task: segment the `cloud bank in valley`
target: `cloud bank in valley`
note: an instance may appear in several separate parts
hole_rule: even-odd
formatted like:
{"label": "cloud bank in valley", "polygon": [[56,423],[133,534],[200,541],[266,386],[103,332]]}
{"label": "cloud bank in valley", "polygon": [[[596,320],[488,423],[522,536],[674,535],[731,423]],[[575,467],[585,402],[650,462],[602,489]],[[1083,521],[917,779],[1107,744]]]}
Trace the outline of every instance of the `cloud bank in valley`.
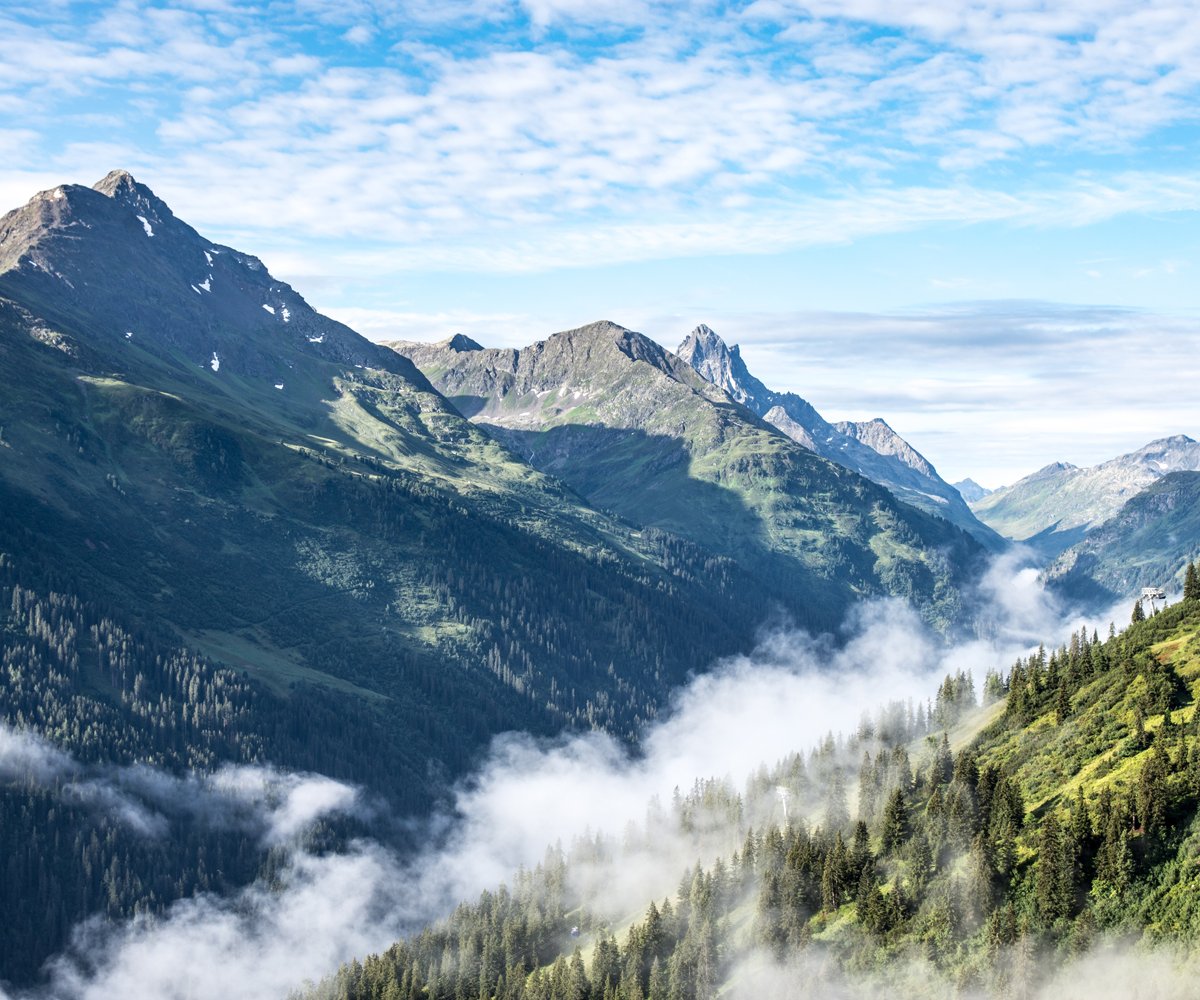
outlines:
{"label": "cloud bank in valley", "polygon": [[[686,793],[697,779],[728,779],[735,790],[758,768],[810,749],[830,732],[852,733],[864,715],[891,702],[927,699],[947,672],[971,670],[979,682],[987,668],[1004,668],[1036,638],[1061,639],[1062,620],[1030,574],[1011,561],[999,561],[981,587],[992,598],[993,638],[949,648],[934,641],[911,611],[893,600],[862,605],[839,642],[782,629],[766,634],[754,653],[724,661],[683,688],[659,720],[647,727],[636,752],[597,732],[541,742],[515,733],[499,738],[481,769],[457,787],[453,810],[427,829],[428,850],[405,860],[373,840],[356,840],[345,853],[314,855],[298,847],[296,837],[313,821],[336,812],[372,818],[356,789],[320,776],[287,774],[267,768],[226,768],[207,778],[174,778],[143,768],[86,768],[38,738],[0,728],[0,775],[59,788],[63,797],[117,811],[132,827],[148,836],[160,835],[168,816],[190,815],[198,822],[237,824],[265,844],[291,848],[276,885],[255,884],[228,898],[208,895],[176,902],[161,918],[141,917],[121,926],[93,920],[78,929],[72,948],[51,963],[48,996],[70,1000],[142,995],[172,998],[221,996],[236,1000],[283,994],[306,979],[317,980],[350,958],[374,952],[542,860],[548,846],[602,833],[618,844],[630,824],[641,824],[679,789]],[[708,843],[659,823],[652,847],[639,845],[611,865],[581,866],[576,873],[609,910],[637,912],[650,897],[673,893],[682,872],[704,852],[730,851],[729,842]]]}

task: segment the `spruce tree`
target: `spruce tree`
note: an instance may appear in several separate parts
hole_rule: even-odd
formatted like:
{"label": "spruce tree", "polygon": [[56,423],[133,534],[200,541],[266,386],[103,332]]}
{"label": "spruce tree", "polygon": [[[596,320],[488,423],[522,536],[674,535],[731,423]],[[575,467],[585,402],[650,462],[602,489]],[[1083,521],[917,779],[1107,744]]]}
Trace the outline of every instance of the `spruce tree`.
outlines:
{"label": "spruce tree", "polygon": [[1197,569],[1195,561],[1189,563],[1185,574],[1184,591],[1183,595],[1185,600],[1200,600],[1200,574]]}
{"label": "spruce tree", "polygon": [[1146,616],[1143,607],[1141,599],[1140,598],[1135,601],[1132,613],[1131,622],[1135,624],[1144,621]]}
{"label": "spruce tree", "polygon": [[1055,699],[1055,713],[1056,725],[1062,725],[1070,713],[1070,694],[1066,682],[1062,682],[1058,687]]}
{"label": "spruce tree", "polygon": [[1042,821],[1038,846],[1038,856],[1035,869],[1034,902],[1038,913],[1047,926],[1069,915],[1074,899],[1074,852],[1068,833],[1064,830],[1052,811]]}
{"label": "spruce tree", "polygon": [[885,853],[897,851],[905,842],[909,834],[908,813],[903,792],[898,787],[892,793],[884,810],[881,833],[882,846]]}

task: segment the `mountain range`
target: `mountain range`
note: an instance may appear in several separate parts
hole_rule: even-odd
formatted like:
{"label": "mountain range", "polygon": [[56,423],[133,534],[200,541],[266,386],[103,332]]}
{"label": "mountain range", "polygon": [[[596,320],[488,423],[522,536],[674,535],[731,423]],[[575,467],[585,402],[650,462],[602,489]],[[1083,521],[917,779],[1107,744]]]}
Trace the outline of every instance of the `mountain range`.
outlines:
{"label": "mountain range", "polygon": [[[593,323],[514,350],[489,350],[461,335],[440,344],[375,344],[316,310],[253,255],[206,239],[128,173],[115,171],[93,186],[56,186],[0,219],[0,726],[38,734],[89,767],[131,764],[185,777],[233,764],[273,765],[352,780],[402,814],[424,815],[499,733],[516,730],[539,736],[596,728],[632,742],[687,677],[753,645],[763,626],[787,622],[833,634],[862,598],[901,597],[945,634],[972,632],[974,583],[1001,541],[966,511],[960,494],[882,421],[830,424],[799,396],[768,391],[709,328],[699,327],[675,353],[613,322]],[[0,784],[0,824],[13,902],[0,932],[0,979],[27,984],[85,916],[160,912],[178,898],[271,878],[278,857],[242,832],[191,829],[156,843],[84,800],[65,803],[18,768]],[[1145,561],[1145,548],[1195,533],[1196,477],[1177,473],[1156,480],[1084,539],[1094,546],[1061,567],[1063,585],[1120,589],[1105,560]],[[331,845],[355,836],[353,824],[321,831]]]}
{"label": "mountain range", "polygon": [[905,596],[941,629],[969,625],[968,589],[982,553],[971,537],[789,440],[647,338],[607,323],[571,331],[524,352],[485,352],[460,339],[420,355],[446,357],[432,384],[409,359],[318,313],[255,257],[201,236],[128,172],[114,171],[91,188],[69,184],[45,191],[0,220],[0,539],[20,586],[102,603],[131,628],[152,626],[210,661],[245,671],[260,699],[287,699],[310,687],[373,714],[382,731],[403,735],[387,782],[392,789],[429,787],[429,759],[457,773],[495,731],[596,725],[630,736],[685,675],[747,645],[772,613],[817,630],[835,630],[852,603],[869,594]]}
{"label": "mountain range", "polygon": [[1200,556],[1200,472],[1174,471],[1154,481],[1124,503],[1115,515],[1088,531],[1080,541],[1056,557],[1043,573],[1050,586],[1071,598],[1081,600],[1094,607],[1108,605],[1139,593],[1143,587],[1182,589],[1186,566]]}
{"label": "mountain range", "polygon": [[1006,538],[1022,542],[1049,559],[1080,541],[1091,530],[1116,515],[1127,501],[1165,474],[1177,471],[1200,471],[1200,444],[1184,434],[1156,440],[1137,450],[1086,469],[1063,462],[1051,464],[1014,483],[970,502],[975,515]]}
{"label": "mountain range", "polygon": [[935,624],[945,627],[961,615],[962,568],[971,566],[980,548],[953,524],[903,503],[873,481],[822,458],[782,433],[705,378],[687,361],[644,336],[609,321],[559,333],[523,349],[484,349],[466,337],[437,344],[391,343],[392,348],[410,358],[462,414],[538,469],[561,480],[592,504],[636,525],[669,531],[739,563],[770,588],[774,601],[807,627],[832,628],[853,600],[870,593],[888,593],[913,600]]}
{"label": "mountain range", "polygon": [[[288,698],[296,686],[315,685],[335,700],[370,705],[383,729],[404,736],[386,781],[412,793],[429,785],[431,759],[455,772],[497,731],[515,727],[547,732],[570,722],[631,733],[687,672],[751,641],[754,603],[768,595],[736,566],[680,538],[637,530],[589,506],[562,483],[537,472],[461,417],[407,360],[317,313],[255,258],[204,239],[130,175],[116,173],[91,188],[69,185],[45,192],[0,221],[0,428],[0,550],[12,555],[22,587],[65,590],[105,604],[131,625],[153,623],[214,661],[247,671],[265,696]],[[587,643],[574,641],[586,621]]]}

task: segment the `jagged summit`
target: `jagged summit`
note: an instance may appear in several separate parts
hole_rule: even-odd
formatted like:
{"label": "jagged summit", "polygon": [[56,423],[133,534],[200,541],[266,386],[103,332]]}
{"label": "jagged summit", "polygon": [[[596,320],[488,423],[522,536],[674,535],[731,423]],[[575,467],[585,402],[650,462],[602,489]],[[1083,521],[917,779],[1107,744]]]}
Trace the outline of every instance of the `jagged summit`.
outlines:
{"label": "jagged summit", "polygon": [[[676,351],[677,355],[687,362],[709,381],[721,388],[738,402],[764,417],[774,404],[771,391],[751,374],[742,359],[737,345],[730,348],[723,339],[705,324],[700,324],[685,338]],[[810,443],[798,438],[807,448]]]}
{"label": "jagged summit", "polygon": [[93,190],[115,199],[140,197],[157,201],[161,201],[148,186],[140,183],[127,171],[120,168],[107,173],[103,178],[91,186]]}
{"label": "jagged summit", "polygon": [[701,375],[791,439],[827,459],[852,470],[891,490],[900,499],[952,521],[995,550],[1003,545],[1002,540],[973,516],[960,494],[939,477],[934,467],[883,420],[829,424],[808,401],[793,393],[774,392],[750,373],[737,346],[730,348],[708,325],[700,324],[685,338],[676,352]]}

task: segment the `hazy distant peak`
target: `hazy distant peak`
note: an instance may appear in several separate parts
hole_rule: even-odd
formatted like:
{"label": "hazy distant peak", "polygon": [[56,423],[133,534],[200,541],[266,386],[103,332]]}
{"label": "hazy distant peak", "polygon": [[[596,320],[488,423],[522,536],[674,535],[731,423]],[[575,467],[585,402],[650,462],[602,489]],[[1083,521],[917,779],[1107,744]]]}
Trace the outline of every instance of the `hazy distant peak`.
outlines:
{"label": "hazy distant peak", "polygon": [[969,477],[952,484],[969,504],[982,499],[994,491],[982,486]]}
{"label": "hazy distant peak", "polygon": [[1068,472],[1077,471],[1079,467],[1067,462],[1060,461],[1049,464],[1037,470],[1024,479],[1030,481],[1044,478],[1055,475],[1062,472]]}
{"label": "hazy distant peak", "polygon": [[1136,450],[1091,467],[1082,468],[1063,462],[1048,465],[1021,480],[978,501],[973,508],[978,516],[1009,537],[1021,540],[1037,536],[1039,549],[1048,555],[1054,555],[1117,514],[1125,503],[1160,477],[1175,471],[1200,471],[1200,444],[1186,435],[1178,434],[1155,440]]}
{"label": "hazy distant peak", "polygon": [[479,351],[484,350],[483,346],[471,338],[463,334],[459,333],[454,335],[444,342],[446,347],[453,351],[460,353]]}
{"label": "hazy distant peak", "polygon": [[1177,434],[1155,440],[1126,456],[1122,456],[1114,460],[1157,461],[1170,464],[1182,456],[1186,462],[1196,453],[1196,441],[1184,434]]}

